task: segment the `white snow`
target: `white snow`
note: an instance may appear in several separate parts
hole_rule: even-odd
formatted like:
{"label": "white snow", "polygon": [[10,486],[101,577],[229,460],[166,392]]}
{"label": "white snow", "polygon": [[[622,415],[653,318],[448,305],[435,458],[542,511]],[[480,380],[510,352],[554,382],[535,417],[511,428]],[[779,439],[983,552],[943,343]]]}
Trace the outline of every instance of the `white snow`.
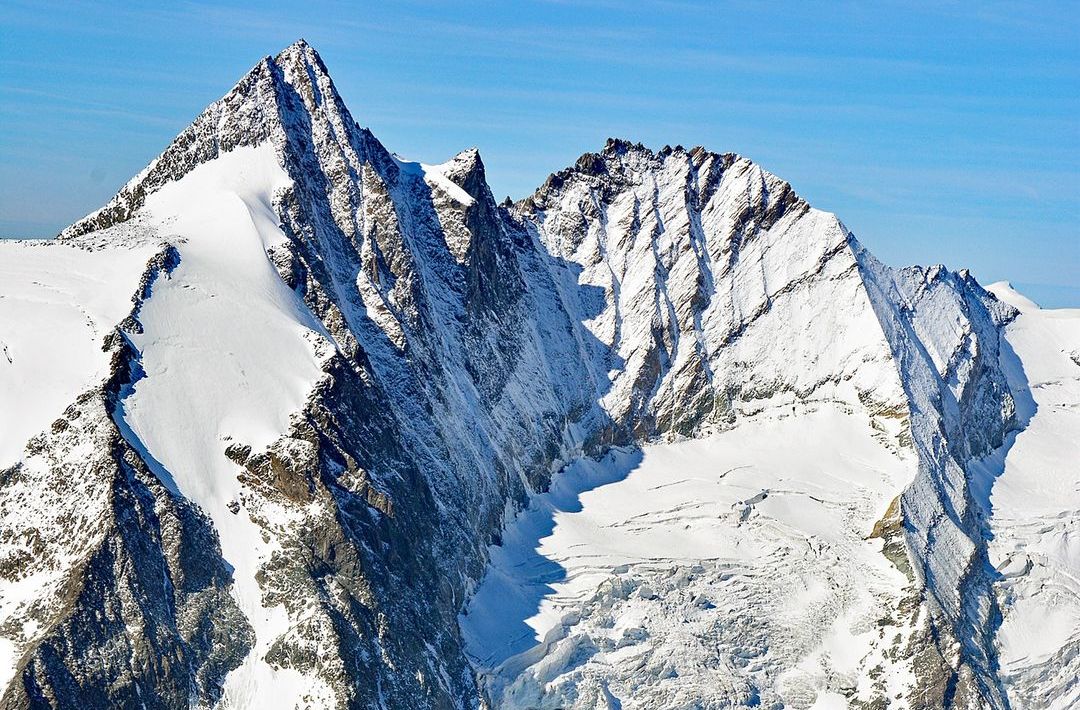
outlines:
{"label": "white snow", "polygon": [[50,241],[0,241],[0,435],[0,470],[18,462],[29,439],[47,428],[79,394],[101,383],[108,371],[109,355],[102,350],[103,340],[132,309],[132,299],[147,261],[155,250],[154,244],[115,246],[92,250]]}
{"label": "white snow", "polygon": [[[999,281],[986,286],[987,290],[992,293],[1000,300],[1011,305],[1023,313],[1029,313],[1035,311],[1042,310],[1036,303],[1014,289],[1010,282],[1006,281]],[[1070,309],[1063,309],[1062,310],[1067,311]]]}
{"label": "white snow", "polygon": [[550,253],[580,265],[579,286],[604,293],[586,326],[596,338],[616,354],[620,365],[601,401],[616,420],[643,399],[634,392],[635,383],[651,365],[658,332],[670,361],[650,400],[660,418],[685,412],[686,405],[703,392],[693,377],[702,361],[717,392],[730,385],[743,391],[785,392],[791,402],[806,398],[857,401],[857,390],[880,402],[904,403],[905,399],[888,344],[859,275],[845,227],[832,214],[813,209],[791,211],[768,228],[744,239],[732,237],[734,219],[750,206],[775,201],[785,183],[744,158],[727,168],[705,205],[689,206],[690,161],[672,156],[658,168],[641,155],[627,155],[636,179],[599,204],[587,181],[567,182],[557,204],[544,211],[538,235]]}
{"label": "white snow", "polygon": [[1004,332],[1009,347],[1002,359],[1017,399],[1018,414],[1026,426],[998,452],[979,464],[992,484],[990,491],[991,529],[990,558],[1001,574],[997,589],[1003,608],[1003,621],[997,637],[1003,679],[1015,707],[1069,708],[1080,705],[1080,547],[1080,309],[1043,310],[1002,282],[987,288],[1022,313]]}
{"label": "white snow", "polygon": [[475,203],[474,199],[463,189],[451,180],[444,174],[448,166],[454,163],[453,159],[442,164],[433,165],[410,161],[394,155],[395,161],[399,168],[407,173],[421,176],[425,183],[430,187],[437,188],[454,200],[464,206],[469,206]]}
{"label": "white snow", "polygon": [[[46,431],[81,394],[101,386],[109,371],[109,354],[103,350],[104,339],[133,309],[132,299],[148,261],[161,247],[150,230],[136,224],[103,231],[103,243],[95,246],[47,241],[0,241],[0,470],[25,460],[25,447],[30,439]],[[72,564],[95,543],[103,512],[99,506],[107,494],[92,481],[81,478],[70,482],[73,512],[40,495],[33,495],[33,486],[9,486],[0,514],[0,529],[5,533],[0,549],[2,559],[26,553],[26,536],[39,530],[71,532],[73,539],[51,532],[36,551],[31,568],[12,578],[0,579],[0,687],[7,687],[23,648],[40,630],[34,621],[25,621],[30,610],[59,591]],[[60,459],[88,461],[100,454],[100,443],[88,438],[70,450],[54,453]],[[43,462],[39,458],[21,472],[26,480],[40,480]]]}
{"label": "white snow", "polygon": [[[583,267],[565,283],[605,351],[587,366],[609,373],[611,387],[597,393],[603,410],[617,418],[639,403],[639,376],[670,355],[644,409],[673,420],[707,386],[739,385],[745,398],[732,404],[738,425],[719,418],[702,424],[709,438],[616,450],[602,460],[574,460],[509,526],[460,624],[468,648],[497,707],[639,707],[696,702],[834,708],[882,689],[889,698],[912,686],[911,669],[884,652],[911,630],[893,612],[908,583],[867,536],[895,496],[914,489],[905,513],[917,528],[941,511],[941,494],[908,487],[918,468],[914,451],[897,443],[907,401],[889,339],[920,349],[942,378],[971,341],[953,287],[931,287],[936,270],[921,279],[911,327],[919,342],[875,310],[915,304],[908,277],[858,261],[857,248],[835,216],[815,210],[795,211],[744,242],[732,220],[745,205],[773,199],[783,183],[740,158],[728,171],[697,219],[686,209],[688,162],[672,160],[620,194],[585,226],[562,229],[556,209],[537,234],[553,253]],[[269,262],[266,251],[284,240],[272,202],[290,183],[270,143],[223,154],[149,196],[136,221],[176,243],[181,264],[158,280],[138,316],[144,332],[132,336],[144,373],[125,394],[116,422],[162,481],[210,515],[235,576],[234,595],[256,633],[256,647],[226,681],[223,707],[285,707],[329,704],[334,696],[321,680],[266,664],[265,653],[291,626],[284,606],[266,607],[255,575],[275,547],[274,537],[250,520],[236,466],[222,452],[233,442],[261,451],[285,433],[322,375],[330,339]],[[1080,309],[1045,312],[1003,283],[989,288],[1023,313],[1007,330],[1003,359],[1024,428],[998,452],[972,466],[990,517],[990,554],[1004,618],[997,635],[1003,678],[1016,706],[1065,707],[1080,703]],[[102,381],[108,366],[101,339],[127,314],[147,259],[160,247],[153,239],[91,250],[70,244],[0,243],[0,468],[19,460],[27,439],[46,428],[81,391]],[[460,264],[469,242],[461,215],[475,200],[452,180],[479,158],[468,150],[440,166],[397,160],[399,168],[434,191],[447,244]],[[972,542],[957,528],[946,530],[932,550],[939,587],[952,595]],[[0,625],[59,578],[45,573],[5,585],[0,596]],[[499,414],[513,418],[546,395],[511,389]],[[575,216],[596,198],[583,184],[563,196],[565,215]],[[0,637],[0,688],[6,683],[20,648]],[[913,406],[927,413],[938,382],[922,372]],[[447,411],[475,404],[462,385]],[[447,363],[461,343],[443,339]],[[958,375],[947,382],[956,392],[967,381]],[[285,514],[262,509],[279,525]]]}
{"label": "white snow", "polygon": [[[103,350],[104,339],[133,309],[132,295],[136,292],[148,260],[160,248],[149,231],[132,224],[109,230],[102,247],[41,240],[30,241],[0,240],[0,470],[21,461],[27,442],[47,429],[79,395],[102,384],[109,371],[109,354]],[[0,626],[5,626],[62,581],[67,564],[57,558],[43,571],[0,583]],[[0,638],[0,688],[7,687],[22,649],[7,633]],[[18,511],[28,523],[47,526],[50,511],[38,511],[30,505]],[[16,636],[31,639],[38,630],[28,622]],[[3,520],[8,531],[14,531],[14,521]],[[17,534],[12,542],[21,548]]]}
{"label": "white snow", "polygon": [[580,460],[567,467],[506,530],[501,547],[492,547],[490,568],[461,621],[468,652],[489,677],[488,686],[498,707],[553,707],[573,702],[593,680],[627,707],[649,707],[650,700],[738,698],[740,684],[768,678],[780,688],[784,700],[834,708],[838,677],[854,688],[868,667],[861,661],[872,654],[881,632],[872,622],[884,615],[907,581],[880,555],[881,541],[865,539],[890,502],[914,475],[915,455],[896,452],[876,436],[866,417],[828,404],[791,413],[789,405],[769,411],[710,438],[617,451],[602,461]]}
{"label": "white snow", "polygon": [[230,443],[248,444],[258,453],[289,429],[290,415],[302,409],[314,384],[322,375],[319,353],[327,348],[319,326],[295,294],[284,284],[266,255],[266,249],[284,239],[271,203],[274,193],[290,184],[269,143],[258,147],[239,148],[197,168],[149,197],[143,210],[163,233],[174,233],[182,261],[169,277],[160,279],[139,315],[145,333],[132,337],[146,374],[122,402],[123,420],[158,474],[209,515],[219,533],[224,558],[234,567],[234,592],[241,609],[256,630],[256,645],[242,666],[226,678],[224,707],[293,707],[320,682],[291,670],[275,670],[262,659],[272,643],[289,629],[284,607],[264,608],[255,575],[271,548],[243,508],[235,515],[226,508],[240,494],[239,467],[222,454]]}

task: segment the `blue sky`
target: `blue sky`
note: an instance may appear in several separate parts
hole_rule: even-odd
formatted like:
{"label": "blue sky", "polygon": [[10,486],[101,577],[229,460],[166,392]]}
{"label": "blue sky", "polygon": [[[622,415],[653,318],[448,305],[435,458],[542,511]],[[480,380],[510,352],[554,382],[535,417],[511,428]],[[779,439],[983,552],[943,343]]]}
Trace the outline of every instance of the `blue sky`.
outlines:
{"label": "blue sky", "polygon": [[303,36],[320,51],[354,116],[396,153],[436,163],[467,146],[480,147],[496,196],[523,197],[552,173],[616,135],[652,145],[681,144],[742,153],[784,178],[817,207],[835,212],[883,260],[893,265],[944,263],[953,268],[969,267],[984,282],[1008,278],[1045,305],[1080,305],[1080,3],[829,3],[561,2],[421,2],[95,3],[6,0],[0,7],[0,235],[47,236],[100,205],[162,149],[206,105],[226,92],[257,61]]}

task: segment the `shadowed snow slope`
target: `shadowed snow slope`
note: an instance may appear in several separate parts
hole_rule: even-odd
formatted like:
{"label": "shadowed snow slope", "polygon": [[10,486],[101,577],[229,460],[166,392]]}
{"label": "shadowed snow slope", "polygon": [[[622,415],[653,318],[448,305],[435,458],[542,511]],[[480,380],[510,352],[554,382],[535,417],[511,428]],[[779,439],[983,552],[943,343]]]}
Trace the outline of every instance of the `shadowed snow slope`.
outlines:
{"label": "shadowed snow slope", "polygon": [[[68,228],[54,245],[0,244],[0,707],[711,707],[742,705],[1003,708],[1015,697],[1072,697],[1076,635],[1024,639],[1032,620],[1069,621],[1076,610],[1033,582],[1042,574],[1071,598],[1070,503],[1014,495],[1073,423],[1067,365],[1080,357],[1070,346],[1022,372],[1015,360],[1038,356],[1043,329],[1066,342],[1065,321],[1015,302],[1024,314],[1000,336],[1018,312],[961,272],[880,265],[833,215],[813,209],[784,182],[739,155],[608,141],[516,204],[496,205],[474,148],[435,166],[397,158],[351,117],[318,54],[302,40],[257,65],[100,210]],[[1030,504],[1041,523],[1024,526]],[[1062,486],[1076,476],[1059,466]]]}

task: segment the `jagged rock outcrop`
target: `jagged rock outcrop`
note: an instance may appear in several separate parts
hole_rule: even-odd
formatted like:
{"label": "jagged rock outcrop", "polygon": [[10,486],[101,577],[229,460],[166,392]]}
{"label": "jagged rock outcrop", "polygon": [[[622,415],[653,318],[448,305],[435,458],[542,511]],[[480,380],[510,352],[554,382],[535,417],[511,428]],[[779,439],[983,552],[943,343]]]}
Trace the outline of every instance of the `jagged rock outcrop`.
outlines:
{"label": "jagged rock outcrop", "polygon": [[756,400],[832,400],[862,406],[872,417],[904,417],[920,461],[919,475],[899,500],[904,542],[931,611],[917,642],[895,651],[915,657],[920,681],[913,692],[925,706],[1005,706],[993,661],[993,602],[989,600],[984,534],[963,467],[999,445],[1013,423],[1013,402],[998,361],[998,331],[1016,312],[989,295],[967,273],[951,274],[940,267],[893,272],[876,261],[833,216],[812,209],[785,183],[738,156],[668,147],[658,153],[615,139],[599,154],[583,156],[574,168],[557,173],[520,208],[552,253],[582,264],[582,281],[604,288],[606,309],[588,327],[626,363],[605,399],[607,410],[637,419],[639,435],[672,431],[689,436],[738,413],[753,412]]}
{"label": "jagged rock outcrop", "polygon": [[997,362],[997,331],[1012,313],[969,278],[942,270],[893,272],[874,261],[835,216],[813,209],[784,182],[740,156],[676,147],[657,152],[617,140],[553,176],[520,204],[496,205],[475,149],[434,167],[406,161],[390,153],[349,115],[316,51],[302,41],[257,65],[229,94],[211,106],[105,208],[64,230],[60,242],[90,250],[126,224],[169,247],[151,265],[132,312],[106,346],[114,353],[110,377],[76,402],[1,478],[0,508],[7,522],[0,576],[8,586],[49,574],[30,601],[0,618],[2,634],[18,653],[4,706],[255,706],[467,708],[488,702],[464,651],[456,618],[484,571],[488,550],[509,518],[569,460],[617,445],[702,435],[769,407],[810,401],[833,402],[906,424],[898,446],[915,446],[919,475],[900,498],[892,543],[902,534],[916,590],[910,613],[924,626],[919,641],[895,651],[927,671],[909,700],[912,707],[1004,707],[990,644],[993,603],[983,576],[984,532],[966,486],[964,463],[999,443],[1011,422],[1011,401]]}

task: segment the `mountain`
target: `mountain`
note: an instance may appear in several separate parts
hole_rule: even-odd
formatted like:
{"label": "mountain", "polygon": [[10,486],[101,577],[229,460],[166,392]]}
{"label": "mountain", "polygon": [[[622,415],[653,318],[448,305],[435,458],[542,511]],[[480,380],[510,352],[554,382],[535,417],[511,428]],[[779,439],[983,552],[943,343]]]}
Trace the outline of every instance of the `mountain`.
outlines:
{"label": "mountain", "polygon": [[[893,270],[876,261],[833,215],[813,209],[786,183],[738,155],[609,141],[517,203],[495,203],[476,149],[436,166],[408,161],[388,151],[350,116],[318,54],[302,40],[259,64],[102,208],[46,243],[0,243],[0,682],[2,707],[781,707],[1018,707],[1074,701],[1078,610],[1071,538],[1077,471],[1065,438],[1075,427],[1080,342],[1074,313],[1048,317],[944,267]],[[1001,483],[1038,486],[1036,466],[1050,466],[1070,494],[999,504]],[[1065,388],[1048,400],[1023,375],[1029,357]],[[1051,620],[1064,630],[1028,644],[1031,625]],[[1030,329],[1053,328],[1052,348]],[[1039,524],[1022,522],[1030,502]]]}

